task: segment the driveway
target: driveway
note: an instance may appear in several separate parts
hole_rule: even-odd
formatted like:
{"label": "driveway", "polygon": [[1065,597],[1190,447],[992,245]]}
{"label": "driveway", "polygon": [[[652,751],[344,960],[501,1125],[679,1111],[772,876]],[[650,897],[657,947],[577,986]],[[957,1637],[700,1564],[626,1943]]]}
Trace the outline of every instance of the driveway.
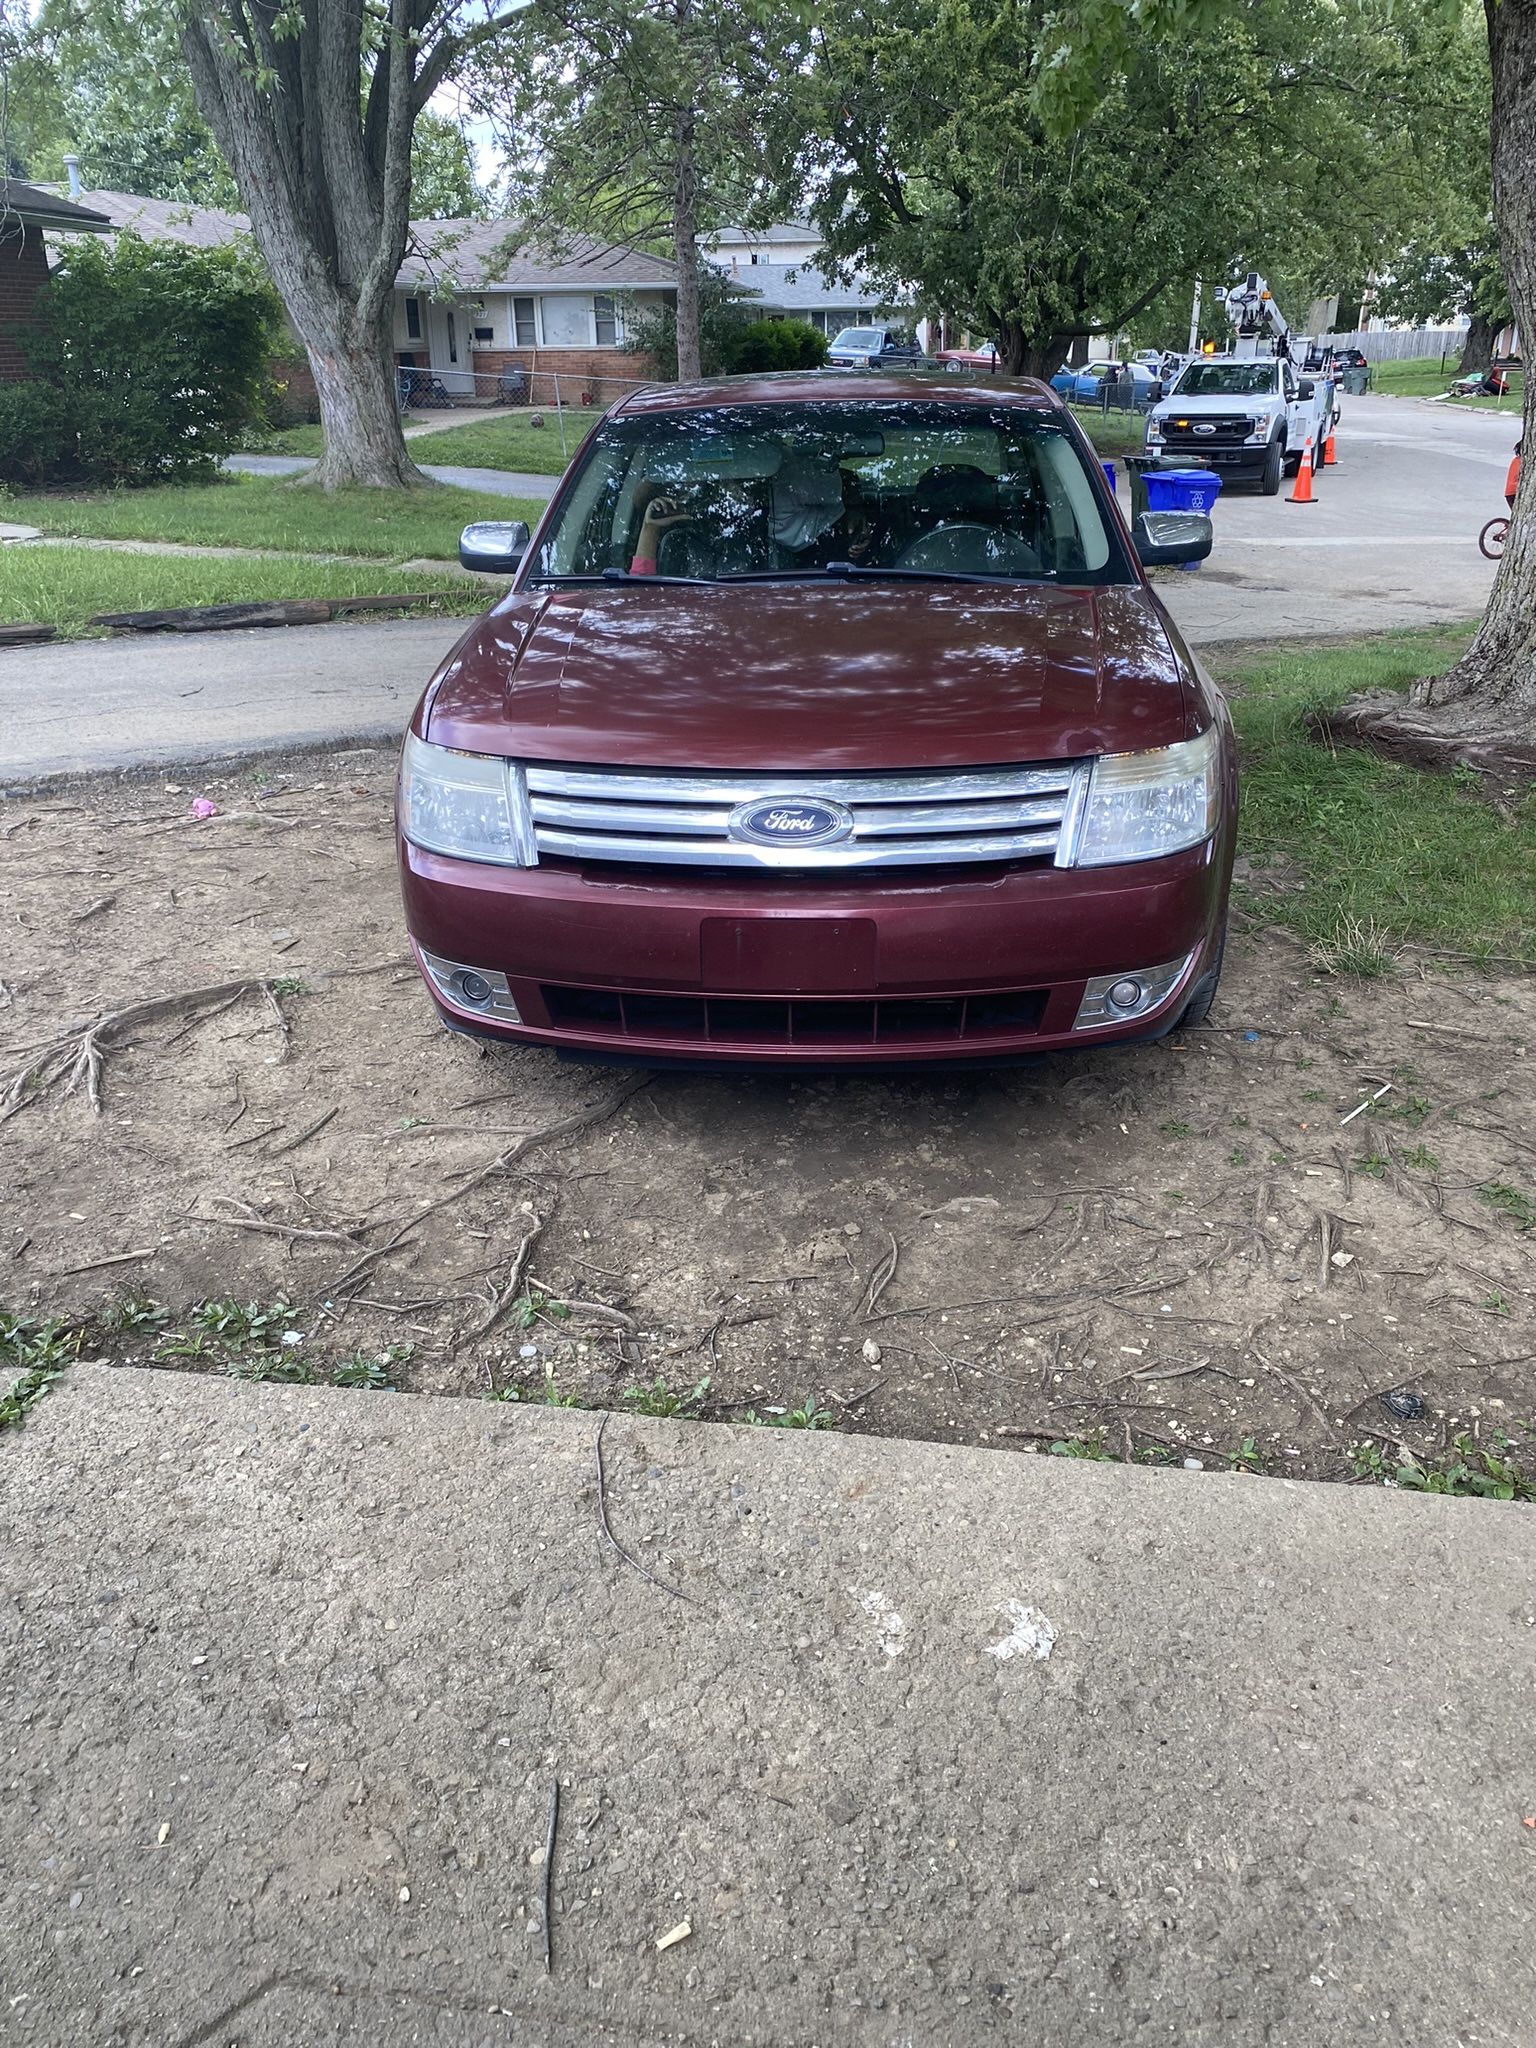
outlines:
{"label": "driveway", "polygon": [[[1471,618],[1482,610],[1494,571],[1475,548],[1479,527],[1500,508],[1513,428],[1508,420],[1384,397],[1347,401],[1338,466],[1323,473],[1311,507],[1234,490],[1217,505],[1217,550],[1199,573],[1161,575],[1158,589],[1190,643],[1340,635]],[[5,780],[13,783],[51,772],[119,767],[285,744],[399,733],[432,668],[463,631],[462,620],[388,622],[16,649],[0,653],[0,705],[6,724]],[[444,481],[548,496],[555,480],[499,471],[431,470]],[[232,457],[243,466],[303,466],[300,457]]]}

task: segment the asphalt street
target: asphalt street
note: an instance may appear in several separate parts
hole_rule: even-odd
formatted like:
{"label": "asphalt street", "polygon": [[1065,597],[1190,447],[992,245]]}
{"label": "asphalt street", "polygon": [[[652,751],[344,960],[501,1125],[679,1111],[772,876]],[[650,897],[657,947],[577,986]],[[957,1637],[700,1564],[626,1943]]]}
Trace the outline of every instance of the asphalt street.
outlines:
{"label": "asphalt street", "polygon": [[[1475,546],[1479,529],[1503,508],[1502,483],[1517,428],[1511,419],[1408,400],[1367,398],[1346,401],[1338,465],[1323,472],[1310,507],[1234,489],[1216,507],[1216,552],[1198,573],[1164,575],[1157,586],[1192,644],[1346,634],[1472,618],[1481,611],[1494,573]],[[407,620],[17,648],[0,653],[0,785],[14,786],[41,775],[135,766],[296,744],[399,733],[432,668],[465,628],[462,620]],[[551,481],[518,476],[517,489]]]}

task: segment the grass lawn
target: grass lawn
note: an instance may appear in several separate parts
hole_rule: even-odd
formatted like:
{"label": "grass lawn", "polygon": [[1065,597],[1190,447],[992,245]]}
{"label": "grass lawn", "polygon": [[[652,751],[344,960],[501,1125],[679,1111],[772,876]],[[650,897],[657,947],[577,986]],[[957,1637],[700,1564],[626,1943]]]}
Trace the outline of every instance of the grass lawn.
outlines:
{"label": "grass lawn", "polygon": [[[556,415],[547,410],[542,428],[528,426],[529,413],[490,413],[483,421],[408,438],[416,462],[497,469],[532,474],[558,475],[566,468]],[[1111,459],[1144,451],[1145,415],[1101,412],[1096,408],[1076,409],[1076,415],[1103,458]],[[262,452],[320,455],[321,428],[307,425],[284,430],[262,442]],[[572,455],[599,412],[568,409],[565,415],[567,444]]]}
{"label": "grass lawn", "polygon": [[473,616],[491,600],[488,587],[439,572],[401,572],[398,568],[363,561],[330,563],[295,557],[209,558],[120,553],[86,548],[23,546],[0,548],[0,617],[9,622],[48,622],[71,636],[92,630],[85,624],[93,614],[265,600],[441,591],[443,611]]}
{"label": "grass lawn", "polygon": [[[1443,369],[1437,356],[1374,364],[1371,373],[1371,390],[1376,393],[1429,398],[1443,395],[1456,375],[1455,364],[1448,359]],[[1477,397],[1447,401],[1460,407],[1502,412],[1518,418],[1523,408],[1523,394],[1518,376],[1509,395],[1503,398]]]}
{"label": "grass lawn", "polygon": [[[1469,771],[1440,775],[1391,764],[1353,748],[1334,754],[1308,737],[1302,722],[1305,712],[1365,688],[1406,688],[1416,677],[1443,671],[1467,644],[1472,629],[1375,637],[1333,649],[1281,651],[1225,669],[1244,763],[1240,847],[1257,870],[1252,900],[1267,922],[1282,922],[1356,971],[1381,971],[1395,944],[1407,942],[1477,958],[1498,955],[1536,964],[1536,791],[1511,804],[1508,816],[1485,799],[1485,778]],[[1266,867],[1306,887],[1275,892],[1263,886]]]}
{"label": "grass lawn", "polygon": [[285,479],[230,476],[208,484],[167,486],[100,494],[17,496],[12,515],[52,535],[157,540],[199,545],[231,546],[395,560],[419,557],[456,559],[459,530],[472,520],[526,518],[532,523],[543,509],[538,504],[440,486],[406,493],[357,490],[326,493]]}
{"label": "grass lawn", "polygon": [[1102,412],[1096,408],[1072,407],[1074,415],[1093,443],[1101,458],[1111,460],[1145,452],[1146,415],[1142,413]]}

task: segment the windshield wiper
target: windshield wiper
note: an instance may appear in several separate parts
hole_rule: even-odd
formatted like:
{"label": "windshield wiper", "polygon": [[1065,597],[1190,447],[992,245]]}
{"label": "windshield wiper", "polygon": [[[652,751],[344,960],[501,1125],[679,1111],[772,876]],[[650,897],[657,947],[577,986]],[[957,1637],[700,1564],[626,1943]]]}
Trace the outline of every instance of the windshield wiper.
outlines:
{"label": "windshield wiper", "polygon": [[827,577],[842,580],[879,580],[947,582],[990,585],[1040,581],[1053,579],[1057,572],[1043,569],[1026,575],[876,567],[847,561],[835,561],[827,564],[824,573]]}
{"label": "windshield wiper", "polygon": [[589,574],[545,574],[533,576],[529,580],[531,585],[601,585],[607,583],[624,583],[697,586],[709,584],[717,579],[702,577],[692,577],[652,574],[640,575],[620,568],[610,567],[599,573]]}
{"label": "windshield wiper", "polygon": [[1023,576],[920,569],[885,568],[845,561],[833,561],[822,567],[746,572],[719,577],[714,581],[725,583],[827,580],[916,581],[993,585],[1054,579],[1057,572],[1042,570]]}

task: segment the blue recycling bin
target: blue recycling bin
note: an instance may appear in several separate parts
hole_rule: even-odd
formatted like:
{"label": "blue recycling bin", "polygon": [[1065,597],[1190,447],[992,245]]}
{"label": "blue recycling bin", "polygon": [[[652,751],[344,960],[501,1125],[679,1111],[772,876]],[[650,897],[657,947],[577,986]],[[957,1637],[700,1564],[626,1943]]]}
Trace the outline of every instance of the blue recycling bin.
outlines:
{"label": "blue recycling bin", "polygon": [[1152,470],[1145,474],[1149,511],[1190,512],[1210,516],[1222,487],[1222,480],[1217,473],[1199,469]]}
{"label": "blue recycling bin", "polygon": [[[1199,469],[1148,470],[1144,474],[1148,512],[1187,512],[1210,517],[1222,488],[1222,480],[1217,473]],[[1198,572],[1200,563],[1194,562],[1181,565],[1187,571]]]}
{"label": "blue recycling bin", "polygon": [[1103,460],[1101,466],[1111,494],[1115,493],[1117,486],[1116,470],[1114,462],[1109,460]]}

